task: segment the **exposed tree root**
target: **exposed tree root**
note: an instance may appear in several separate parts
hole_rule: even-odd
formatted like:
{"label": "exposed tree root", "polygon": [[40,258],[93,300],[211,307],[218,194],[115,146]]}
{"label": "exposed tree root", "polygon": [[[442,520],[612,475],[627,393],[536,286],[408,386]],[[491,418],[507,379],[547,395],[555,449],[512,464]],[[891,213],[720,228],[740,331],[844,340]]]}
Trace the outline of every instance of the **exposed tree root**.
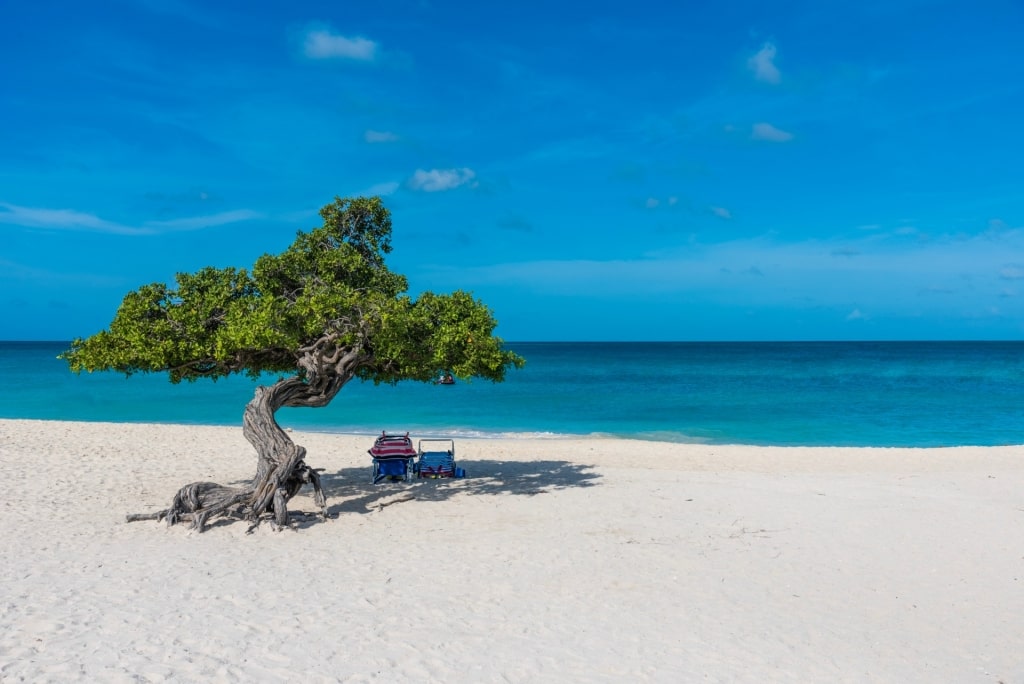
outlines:
{"label": "exposed tree root", "polygon": [[210,520],[219,517],[227,517],[251,521],[247,533],[252,533],[266,515],[270,515],[275,529],[284,528],[288,522],[287,502],[306,484],[312,484],[314,491],[314,501],[320,509],[320,518],[325,521],[328,517],[325,497],[317,472],[300,460],[292,466],[287,477],[271,475],[261,486],[231,487],[211,482],[195,482],[181,488],[176,494],[170,508],[154,513],[127,514],[127,522],[147,520],[166,520],[169,526],[181,522],[190,524],[190,528],[202,532]]}

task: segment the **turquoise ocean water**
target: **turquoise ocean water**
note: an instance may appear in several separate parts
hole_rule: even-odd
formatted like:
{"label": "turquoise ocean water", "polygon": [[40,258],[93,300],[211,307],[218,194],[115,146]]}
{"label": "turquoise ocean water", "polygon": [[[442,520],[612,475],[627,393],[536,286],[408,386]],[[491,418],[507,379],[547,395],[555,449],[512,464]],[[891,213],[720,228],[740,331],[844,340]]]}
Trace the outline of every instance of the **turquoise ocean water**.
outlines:
{"label": "turquoise ocean water", "polygon": [[[372,434],[383,430],[409,430],[418,436],[591,435],[683,442],[739,443],[763,445],[928,446],[1024,444],[1024,342],[548,343],[510,343],[528,362],[501,384],[477,381],[441,386],[408,383],[393,387],[350,382],[327,408],[284,410],[279,413],[280,424],[297,429]],[[57,357],[66,343],[0,342],[0,417],[100,421],[238,425],[255,383],[244,378],[172,386],[163,375],[72,374]]]}

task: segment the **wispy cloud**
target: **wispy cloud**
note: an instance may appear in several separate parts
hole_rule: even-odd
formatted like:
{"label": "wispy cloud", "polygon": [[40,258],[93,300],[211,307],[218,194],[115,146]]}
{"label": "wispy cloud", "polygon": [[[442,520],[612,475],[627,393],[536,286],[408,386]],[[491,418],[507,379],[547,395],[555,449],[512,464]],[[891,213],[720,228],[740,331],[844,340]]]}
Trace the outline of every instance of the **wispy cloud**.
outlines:
{"label": "wispy cloud", "polygon": [[128,235],[148,234],[153,231],[142,228],[128,226],[105,220],[94,215],[67,209],[52,209],[23,207],[6,203],[0,203],[0,222],[24,227],[69,230]]}
{"label": "wispy cloud", "polygon": [[376,196],[388,196],[394,193],[399,188],[399,183],[395,182],[385,182],[376,184],[367,189],[364,193],[360,193],[361,195]]}
{"label": "wispy cloud", "polygon": [[663,206],[671,208],[676,207],[679,203],[679,198],[676,196],[670,196],[663,200],[652,196],[647,198],[644,202],[644,207],[648,209],[656,209],[659,207]]}
{"label": "wispy cloud", "polygon": [[145,228],[150,229],[154,232],[174,232],[195,230],[260,218],[261,214],[248,210],[235,210],[206,216],[188,217],[163,221],[150,221],[143,224]]}
{"label": "wispy cloud", "polygon": [[385,131],[367,130],[364,134],[364,138],[367,143],[381,143],[392,142],[398,140],[398,136],[391,132]]}
{"label": "wispy cloud", "polygon": [[747,64],[757,80],[773,84],[778,84],[781,80],[781,73],[774,63],[777,52],[775,44],[771,42],[765,42],[759,51],[749,58]]}
{"label": "wispy cloud", "polygon": [[[968,296],[979,296],[1009,306],[1018,306],[1004,279],[1024,280],[1024,270],[1006,266],[1005,253],[1024,253],[1024,230],[1013,230],[993,240],[990,235],[938,237],[927,243],[888,240],[888,236],[872,235],[855,240],[809,241],[785,244],[765,237],[704,244],[692,242],[672,252],[654,253],[636,259],[523,261],[480,267],[460,267],[451,271],[452,282],[471,289],[492,286],[521,289],[532,292],[584,296],[610,292],[655,296],[663,293],[708,292],[723,304],[825,306],[832,307],[843,316],[859,310],[863,319],[869,303],[872,318],[894,311],[944,310],[947,315],[960,316]],[[965,277],[975,284],[969,293],[961,287]],[[438,266],[435,274],[443,280],[446,268]],[[926,292],[945,296],[921,297]],[[835,258],[854,253],[857,258]]]}
{"label": "wispy cloud", "polygon": [[0,203],[0,222],[24,227],[125,235],[145,235],[196,230],[260,218],[261,214],[248,210],[234,210],[211,215],[190,217],[160,221],[147,221],[138,226],[130,226],[102,219],[92,214],[66,209],[52,209],[23,207],[6,203]]}
{"label": "wispy cloud", "polygon": [[205,27],[225,31],[227,19],[220,16],[223,10],[213,11],[200,3],[198,8],[193,7],[190,3],[177,0],[139,0],[139,5],[153,13],[183,19]]}
{"label": "wispy cloud", "polygon": [[528,233],[533,231],[533,226],[526,219],[519,215],[510,215],[497,220],[498,227],[504,230],[519,232]]}
{"label": "wispy cloud", "polygon": [[377,42],[361,37],[348,37],[336,34],[326,29],[314,29],[307,32],[303,46],[304,55],[312,59],[350,59],[362,61],[371,61],[375,59],[378,47]]}
{"label": "wispy cloud", "polygon": [[426,170],[418,169],[408,183],[412,189],[428,192],[433,192],[449,190],[468,184],[475,184],[476,173],[472,169],[466,168],[459,169],[438,169]]}
{"label": "wispy cloud", "polygon": [[39,268],[0,258],[0,280],[8,279],[16,281],[33,281],[51,284],[57,283],[104,287],[121,284],[123,279],[107,274],[81,273]]}
{"label": "wispy cloud", "polygon": [[757,140],[776,142],[785,142],[790,140],[794,137],[792,133],[779,129],[769,123],[761,122],[753,125],[752,129],[751,138]]}
{"label": "wispy cloud", "polygon": [[731,213],[727,208],[715,206],[711,206],[710,209],[711,213],[720,218],[727,220],[731,220],[733,217]]}

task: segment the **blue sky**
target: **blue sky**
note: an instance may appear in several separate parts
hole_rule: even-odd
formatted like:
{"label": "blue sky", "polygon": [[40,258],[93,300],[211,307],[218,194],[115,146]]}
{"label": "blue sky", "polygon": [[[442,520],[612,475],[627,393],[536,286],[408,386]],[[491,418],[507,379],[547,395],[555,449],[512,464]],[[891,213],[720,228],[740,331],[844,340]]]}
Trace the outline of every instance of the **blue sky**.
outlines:
{"label": "blue sky", "polygon": [[409,276],[412,291],[469,289],[493,308],[507,340],[1021,339],[1024,332],[1024,5],[1017,0],[961,2],[906,0],[681,3],[635,2],[200,2],[196,0],[103,0],[96,2],[7,2],[0,10],[0,339],[67,339],[106,328],[126,291],[207,265],[248,267],[261,254],[286,248],[298,230],[317,226],[317,209],[338,195],[381,194],[394,217],[392,268]]}

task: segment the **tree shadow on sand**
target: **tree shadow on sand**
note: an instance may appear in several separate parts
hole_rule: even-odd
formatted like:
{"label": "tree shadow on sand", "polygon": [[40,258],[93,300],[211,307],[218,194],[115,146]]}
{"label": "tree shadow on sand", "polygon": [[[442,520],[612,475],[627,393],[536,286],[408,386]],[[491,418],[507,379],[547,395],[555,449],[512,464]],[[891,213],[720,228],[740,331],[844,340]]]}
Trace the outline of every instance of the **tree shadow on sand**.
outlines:
{"label": "tree shadow on sand", "polygon": [[[372,464],[361,467],[343,468],[335,473],[319,471],[321,485],[327,498],[329,518],[336,518],[341,514],[369,514],[395,503],[411,500],[437,502],[464,495],[505,495],[536,496],[561,490],[596,486],[602,476],[594,471],[594,466],[555,460],[521,462],[458,459],[458,465],[468,473],[465,478],[413,479],[407,482],[385,482],[371,484]],[[297,506],[289,509],[289,527],[297,531],[322,523],[319,514],[304,509],[304,496],[292,500]],[[208,520],[206,530],[232,525],[241,519],[241,510]],[[228,484],[238,487],[246,485],[250,480],[237,480]],[[308,487],[301,494],[309,494]]]}
{"label": "tree shadow on sand", "polygon": [[593,466],[554,460],[523,462],[460,459],[457,464],[467,472],[466,478],[424,479],[413,479],[408,482],[386,482],[371,484],[371,465],[361,468],[344,468],[335,473],[320,473],[321,483],[328,499],[328,511],[332,518],[341,513],[368,513],[403,497],[410,497],[422,501],[442,501],[461,495],[516,495],[533,496],[565,489],[595,486],[601,476],[593,471]]}

